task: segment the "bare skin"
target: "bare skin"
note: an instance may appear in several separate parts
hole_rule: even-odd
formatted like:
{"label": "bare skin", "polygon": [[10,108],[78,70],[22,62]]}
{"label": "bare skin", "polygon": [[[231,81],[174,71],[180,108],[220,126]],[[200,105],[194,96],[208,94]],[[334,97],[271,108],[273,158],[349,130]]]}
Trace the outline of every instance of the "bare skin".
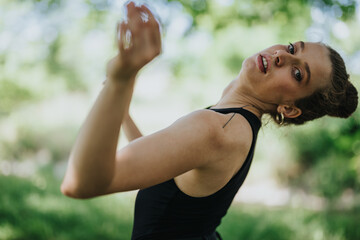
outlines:
{"label": "bare skin", "polygon": [[124,117],[123,121],[122,122],[122,128],[129,142],[130,142],[134,140],[143,136],[143,135],[129,114],[128,112]]}
{"label": "bare skin", "polygon": [[[67,170],[60,190],[67,196],[75,198],[89,198],[112,193],[146,188],[173,178],[180,189],[189,196],[200,197],[207,196],[221,189],[241,167],[248,153],[252,140],[252,129],[245,118],[237,114],[225,128],[221,128],[233,114],[220,114],[210,110],[199,110],[182,117],[169,127],[147,136],[143,136],[134,123],[128,113],[136,76],[139,70],[161,52],[161,42],[158,22],[145,6],[137,7],[132,3],[128,3],[128,22],[119,24],[120,37],[118,42],[119,54],[110,61],[107,70],[107,80],[83,125],[71,153]],[[322,83],[316,82],[307,89],[291,83],[291,72],[285,70],[304,61],[311,63],[311,54],[305,51],[291,54],[279,51],[279,47],[268,50],[273,66],[267,75],[262,73],[253,81],[248,74],[256,69],[255,57],[251,57],[246,60],[238,77],[226,88],[222,97],[215,107],[217,108],[250,106],[246,108],[260,118],[265,113],[275,109],[293,118],[298,113],[294,104],[295,99],[285,97],[289,89],[299,91],[303,94],[309,94],[317,88],[321,87]],[[119,132],[122,127],[131,143],[117,151]],[[328,69],[313,68],[313,76],[320,76],[323,71],[326,76]],[[131,33],[131,44],[125,39],[128,29]],[[141,18],[141,13],[146,13],[149,17],[146,23]],[[266,92],[267,85],[273,87],[271,92]],[[281,60],[282,65],[276,65],[277,58]],[[314,46],[319,52],[323,54],[322,49]],[[284,45],[279,45],[284,50]]]}

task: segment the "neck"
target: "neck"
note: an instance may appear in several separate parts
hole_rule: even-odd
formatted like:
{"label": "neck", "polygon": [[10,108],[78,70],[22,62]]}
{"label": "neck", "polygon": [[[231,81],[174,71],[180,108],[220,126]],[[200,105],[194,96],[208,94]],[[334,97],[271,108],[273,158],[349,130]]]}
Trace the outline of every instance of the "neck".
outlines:
{"label": "neck", "polygon": [[248,99],[240,99],[240,98],[236,100],[229,95],[225,95],[227,96],[222,97],[219,102],[215,105],[214,104],[213,108],[243,108],[251,112],[255,115],[256,115],[260,120],[264,112],[259,108],[253,102]]}
{"label": "neck", "polygon": [[240,108],[242,107],[247,110],[251,112],[255,115],[260,119],[264,113],[268,112],[269,111],[265,110],[269,108],[268,104],[266,104],[248,94],[247,95],[247,91],[243,91],[241,87],[237,86],[237,84],[236,79],[230,83],[225,89],[219,102],[212,107],[215,108]]}

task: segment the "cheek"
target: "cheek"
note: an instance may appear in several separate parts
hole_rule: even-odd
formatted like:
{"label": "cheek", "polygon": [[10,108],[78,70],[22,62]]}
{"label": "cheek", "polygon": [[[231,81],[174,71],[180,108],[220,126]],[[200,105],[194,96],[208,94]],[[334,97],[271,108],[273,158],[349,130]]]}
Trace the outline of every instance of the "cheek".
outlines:
{"label": "cheek", "polygon": [[298,87],[296,86],[296,82],[295,84],[285,84],[279,85],[279,91],[280,91],[282,95],[284,100],[287,101],[293,101],[299,98],[300,96],[299,97],[300,92]]}
{"label": "cheek", "polygon": [[281,75],[283,76],[278,76],[275,86],[276,86],[276,91],[285,96],[291,97],[295,97],[298,91],[297,91],[298,89],[296,81],[285,75]]}

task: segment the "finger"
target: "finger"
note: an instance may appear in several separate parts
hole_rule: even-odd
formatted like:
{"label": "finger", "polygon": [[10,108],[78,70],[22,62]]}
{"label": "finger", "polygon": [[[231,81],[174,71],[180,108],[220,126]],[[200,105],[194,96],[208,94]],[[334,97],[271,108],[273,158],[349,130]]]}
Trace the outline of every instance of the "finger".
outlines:
{"label": "finger", "polygon": [[126,7],[127,9],[127,15],[128,17],[133,16],[136,12],[136,7],[134,3],[135,2],[129,2]]}
{"label": "finger", "polygon": [[159,25],[151,25],[147,28],[149,31],[149,38],[148,38],[150,43],[152,44],[152,48],[157,48],[161,49],[161,35],[159,27]]}
{"label": "finger", "polygon": [[129,11],[134,11],[132,10],[136,7],[134,2],[131,1],[127,3],[126,7],[128,11],[128,15],[129,13]]}
{"label": "finger", "polygon": [[146,5],[142,5],[141,8],[141,10],[149,16],[149,20],[147,24],[149,26],[151,26],[152,30],[152,41],[155,46],[159,46],[161,50],[161,34],[160,25],[158,21],[151,12]]}
{"label": "finger", "polygon": [[160,25],[158,20],[153,12],[145,5],[141,5],[141,7],[140,7],[142,12],[148,16],[148,23],[151,25],[158,26]]}
{"label": "finger", "polygon": [[125,33],[125,23],[123,22],[119,23],[117,23],[117,42],[119,51],[121,51],[123,49],[123,45],[122,38]]}
{"label": "finger", "polygon": [[141,52],[143,53],[145,61],[148,62],[152,51],[154,47],[152,39],[152,34],[150,29],[149,28],[145,28],[143,31],[142,38],[141,48]]}
{"label": "finger", "polygon": [[[143,21],[143,22],[149,22],[154,21],[154,16],[152,12],[150,11],[146,5],[141,5],[140,7],[141,13],[141,17]],[[143,20],[148,20],[146,21]]]}
{"label": "finger", "polygon": [[137,52],[141,52],[141,50],[144,40],[143,35],[144,37],[144,33],[143,30],[145,29],[138,28],[134,30],[132,30],[131,42],[131,46],[133,50]]}
{"label": "finger", "polygon": [[147,28],[144,28],[142,37],[143,36],[145,48],[150,49],[154,49],[152,50],[159,48],[159,47],[161,44],[160,36],[159,31],[156,27],[152,26],[151,26]]}
{"label": "finger", "polygon": [[142,44],[142,51],[144,58],[144,62],[146,63],[150,61],[158,55],[159,55],[161,47],[160,45],[156,45],[155,41],[154,36],[153,30],[149,28],[145,28],[143,38],[144,40]]}
{"label": "finger", "polygon": [[122,35],[121,32],[121,28],[122,22],[118,22],[116,25],[116,41],[118,49],[122,48],[122,46],[120,42],[121,36]]}
{"label": "finger", "polygon": [[120,34],[118,34],[118,47],[121,55],[123,55],[132,48],[133,44],[133,38],[132,34],[130,30],[125,22],[122,22],[120,25],[119,30]]}
{"label": "finger", "polygon": [[130,2],[127,6],[128,11],[127,18],[128,16],[129,28],[132,30],[134,30],[138,28],[138,27],[141,23],[142,22],[140,12],[140,8],[135,6],[136,5],[132,2]]}

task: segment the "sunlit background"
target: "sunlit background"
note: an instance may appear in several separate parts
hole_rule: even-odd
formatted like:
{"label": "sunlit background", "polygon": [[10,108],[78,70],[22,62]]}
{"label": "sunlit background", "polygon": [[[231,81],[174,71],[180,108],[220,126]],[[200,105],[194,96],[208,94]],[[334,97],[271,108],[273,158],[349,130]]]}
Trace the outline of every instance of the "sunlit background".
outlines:
{"label": "sunlit background", "polygon": [[[59,186],[64,173],[68,156],[82,122],[102,87],[106,63],[116,53],[115,40],[115,26],[124,16],[123,1],[107,0],[66,1],[54,0],[0,0],[0,239],[130,239],[136,191],[82,201],[69,199],[61,195]],[[273,44],[287,44],[298,40],[323,42],[338,50],[344,58],[354,84],[360,89],[360,0],[256,0],[246,1],[224,0],[145,1],[157,15],[162,26],[163,54],[143,69],[138,78],[130,110],[132,116],[145,135],[164,128],[185,114],[208,106],[218,101],[224,88],[238,73],[245,58]],[[255,157],[248,177],[218,230],[226,240],[292,239],[337,240],[360,239],[360,114],[358,110],[351,118],[344,120],[325,118],[309,123],[304,126],[279,128],[265,118],[260,132]],[[122,134],[119,147],[128,143]]]}

